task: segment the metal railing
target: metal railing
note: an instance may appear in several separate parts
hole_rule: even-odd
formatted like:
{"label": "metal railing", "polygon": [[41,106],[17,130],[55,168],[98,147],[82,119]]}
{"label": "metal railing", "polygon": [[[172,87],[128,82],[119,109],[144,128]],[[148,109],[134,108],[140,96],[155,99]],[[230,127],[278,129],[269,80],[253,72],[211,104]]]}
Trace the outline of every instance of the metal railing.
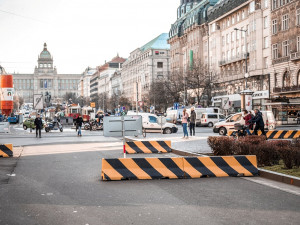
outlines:
{"label": "metal railing", "polygon": [[285,92],[291,92],[300,91],[300,86],[292,86],[288,87],[274,87],[273,90],[274,93]]}

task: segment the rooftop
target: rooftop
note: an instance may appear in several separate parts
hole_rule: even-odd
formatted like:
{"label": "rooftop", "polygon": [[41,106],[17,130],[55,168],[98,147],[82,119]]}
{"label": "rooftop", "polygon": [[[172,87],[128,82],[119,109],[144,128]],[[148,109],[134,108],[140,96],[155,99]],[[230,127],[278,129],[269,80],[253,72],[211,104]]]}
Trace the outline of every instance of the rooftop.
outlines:
{"label": "rooftop", "polygon": [[146,44],[139,49],[143,52],[148,50],[149,49],[170,49],[170,45],[167,42],[167,41],[169,37],[168,33],[162,33],[157,37]]}

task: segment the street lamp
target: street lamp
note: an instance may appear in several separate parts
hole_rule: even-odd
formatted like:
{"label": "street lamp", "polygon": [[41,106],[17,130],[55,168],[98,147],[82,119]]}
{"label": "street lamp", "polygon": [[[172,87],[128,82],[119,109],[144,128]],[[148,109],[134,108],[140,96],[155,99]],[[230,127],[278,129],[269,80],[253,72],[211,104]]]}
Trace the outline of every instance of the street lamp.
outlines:
{"label": "street lamp", "polygon": [[[186,91],[186,77],[184,73],[184,106],[186,106],[186,97],[187,99],[186,94],[187,96]],[[184,55],[186,54],[176,52],[175,55]]]}
{"label": "street lamp", "polygon": [[244,36],[245,44],[245,72],[244,76],[245,80],[245,86],[244,90],[240,93],[242,98],[241,101],[242,104],[241,105],[242,109],[251,110],[252,110],[252,97],[253,91],[249,90],[247,90],[247,79],[249,76],[247,62],[248,57],[247,40],[247,30],[240,29],[236,28],[233,29],[236,31],[246,32],[245,33],[245,38]]}

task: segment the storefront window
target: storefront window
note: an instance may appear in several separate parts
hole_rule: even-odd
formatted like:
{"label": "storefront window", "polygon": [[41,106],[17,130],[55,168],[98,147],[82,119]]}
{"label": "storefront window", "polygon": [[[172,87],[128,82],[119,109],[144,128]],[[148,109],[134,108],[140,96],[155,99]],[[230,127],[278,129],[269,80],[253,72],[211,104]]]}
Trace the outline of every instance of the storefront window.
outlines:
{"label": "storefront window", "polygon": [[283,76],[283,87],[289,87],[290,85],[290,75],[288,71],[286,71]]}

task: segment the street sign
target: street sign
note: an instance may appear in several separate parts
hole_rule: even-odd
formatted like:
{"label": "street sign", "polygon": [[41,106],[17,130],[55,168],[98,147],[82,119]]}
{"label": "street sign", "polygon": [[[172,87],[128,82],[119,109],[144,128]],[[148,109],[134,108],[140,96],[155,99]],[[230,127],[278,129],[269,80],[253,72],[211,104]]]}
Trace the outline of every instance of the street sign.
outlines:
{"label": "street sign", "polygon": [[124,124],[124,136],[131,136],[142,135],[142,117],[137,115],[133,116],[124,116],[124,121],[122,121],[122,117],[104,117],[103,128],[105,137],[121,137],[123,136],[122,132],[123,134],[122,124]]}
{"label": "street sign", "polygon": [[143,101],[139,101],[138,103],[141,108],[143,105]]}
{"label": "street sign", "polygon": [[174,103],[173,108],[175,109],[173,110],[178,110],[179,108],[179,103]]}
{"label": "street sign", "polygon": [[33,106],[34,104],[34,109],[39,110],[43,109],[43,95],[41,94],[34,94],[34,102]]}
{"label": "street sign", "polygon": [[228,97],[224,97],[223,99],[222,97],[222,109],[227,110],[230,108],[230,102]]}
{"label": "street sign", "polygon": [[90,105],[90,107],[95,108],[95,102],[91,102]]}

